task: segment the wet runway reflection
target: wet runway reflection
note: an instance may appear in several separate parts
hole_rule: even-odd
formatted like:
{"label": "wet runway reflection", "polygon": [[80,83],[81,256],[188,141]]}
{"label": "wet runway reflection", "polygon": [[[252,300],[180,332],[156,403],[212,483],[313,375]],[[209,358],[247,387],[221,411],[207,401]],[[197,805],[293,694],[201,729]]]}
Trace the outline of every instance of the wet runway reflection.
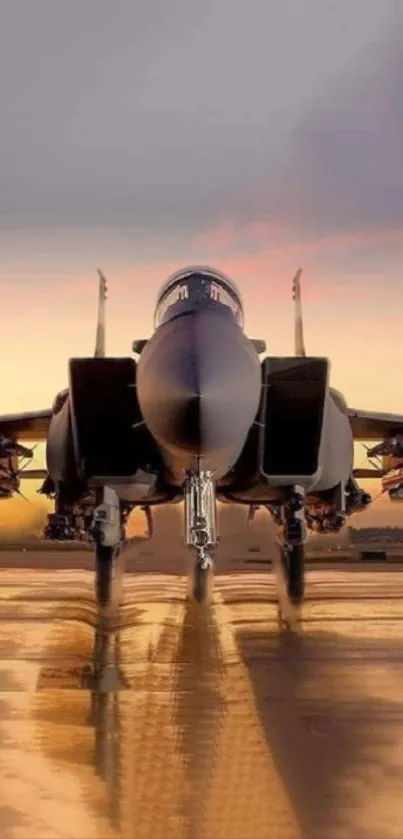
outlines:
{"label": "wet runway reflection", "polygon": [[126,574],[122,598],[123,559],[117,564],[110,603],[96,608],[92,572],[82,569],[0,569],[0,836],[4,839],[97,839],[263,839],[339,839],[351,835],[358,839],[400,839],[402,822],[399,812],[403,739],[400,705],[403,646],[403,573],[314,571],[308,577],[308,598],[298,635],[286,635],[278,626],[273,576],[263,572],[217,575],[211,607],[206,608],[187,602],[187,578],[171,574]]}
{"label": "wet runway reflection", "polygon": [[100,778],[107,783],[109,802],[109,814],[112,826],[117,829],[121,827],[120,812],[120,781],[121,769],[120,756],[121,736],[120,713],[120,691],[127,688],[121,666],[120,643],[120,633],[111,625],[110,616],[105,616],[104,610],[100,608],[94,635],[93,669],[84,674],[83,683],[87,685],[91,693],[90,723],[94,728],[94,766]]}

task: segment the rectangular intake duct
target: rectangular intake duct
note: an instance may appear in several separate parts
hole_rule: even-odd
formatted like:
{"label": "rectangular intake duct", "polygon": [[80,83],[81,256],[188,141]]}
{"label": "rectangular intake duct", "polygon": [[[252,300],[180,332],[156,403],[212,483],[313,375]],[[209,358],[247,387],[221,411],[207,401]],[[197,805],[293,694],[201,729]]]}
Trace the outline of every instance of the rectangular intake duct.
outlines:
{"label": "rectangular intake duct", "polygon": [[136,378],[136,364],[132,358],[76,358],[69,361],[69,370],[72,416],[72,429],[75,455],[81,478],[88,480],[98,476],[130,478],[138,469],[138,457],[134,426],[141,418],[135,386]]}
{"label": "rectangular intake duct", "polygon": [[310,485],[320,469],[320,453],[325,405],[328,389],[329,361],[323,358],[297,357],[267,357],[262,363],[262,374],[265,397],[262,455],[262,471],[272,485],[298,484],[302,486]]}

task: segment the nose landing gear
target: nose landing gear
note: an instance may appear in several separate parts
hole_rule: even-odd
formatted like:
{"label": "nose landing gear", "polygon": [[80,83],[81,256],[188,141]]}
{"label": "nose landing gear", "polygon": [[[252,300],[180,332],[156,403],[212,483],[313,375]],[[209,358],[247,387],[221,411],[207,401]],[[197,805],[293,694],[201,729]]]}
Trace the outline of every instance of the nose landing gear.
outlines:
{"label": "nose landing gear", "polygon": [[200,603],[206,602],[212,587],[213,565],[213,552],[217,542],[217,524],[215,486],[212,472],[208,471],[188,472],[186,477],[184,497],[185,501],[185,544],[196,553],[191,582],[193,599]]}

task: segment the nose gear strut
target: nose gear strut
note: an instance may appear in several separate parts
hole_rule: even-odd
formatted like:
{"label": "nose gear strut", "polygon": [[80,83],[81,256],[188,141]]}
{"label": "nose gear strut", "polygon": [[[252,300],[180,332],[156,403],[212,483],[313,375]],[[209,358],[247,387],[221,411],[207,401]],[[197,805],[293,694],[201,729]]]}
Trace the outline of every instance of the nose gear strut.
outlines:
{"label": "nose gear strut", "polygon": [[217,544],[217,522],[215,489],[213,473],[209,471],[198,470],[197,472],[187,472],[184,488],[185,514],[185,542],[188,547],[195,552],[195,560],[192,577],[192,597],[199,602],[204,602],[208,595],[208,584],[211,579],[213,570],[213,551]]}

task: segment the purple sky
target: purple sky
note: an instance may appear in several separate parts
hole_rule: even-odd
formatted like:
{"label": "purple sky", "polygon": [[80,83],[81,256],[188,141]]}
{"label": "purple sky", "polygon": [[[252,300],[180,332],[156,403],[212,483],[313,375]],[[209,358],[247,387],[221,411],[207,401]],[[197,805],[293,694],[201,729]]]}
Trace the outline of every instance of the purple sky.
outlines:
{"label": "purple sky", "polygon": [[247,329],[252,336],[266,338],[270,353],[292,353],[291,275],[303,265],[303,294],[306,341],[309,353],[329,355],[332,361],[332,383],[343,391],[351,405],[383,410],[403,411],[399,384],[402,365],[403,149],[403,4],[389,0],[309,0],[290,2],[207,0],[203,4],[90,0],[80,3],[38,0],[32,3],[5,3],[0,10],[0,292],[3,305],[2,341],[11,351],[1,356],[2,411],[47,407],[66,382],[68,356],[93,353],[97,266],[102,267],[110,282],[107,341],[110,354],[128,354],[133,338],[149,335],[156,292],[171,270],[196,261],[227,269],[240,286],[245,301]]}

